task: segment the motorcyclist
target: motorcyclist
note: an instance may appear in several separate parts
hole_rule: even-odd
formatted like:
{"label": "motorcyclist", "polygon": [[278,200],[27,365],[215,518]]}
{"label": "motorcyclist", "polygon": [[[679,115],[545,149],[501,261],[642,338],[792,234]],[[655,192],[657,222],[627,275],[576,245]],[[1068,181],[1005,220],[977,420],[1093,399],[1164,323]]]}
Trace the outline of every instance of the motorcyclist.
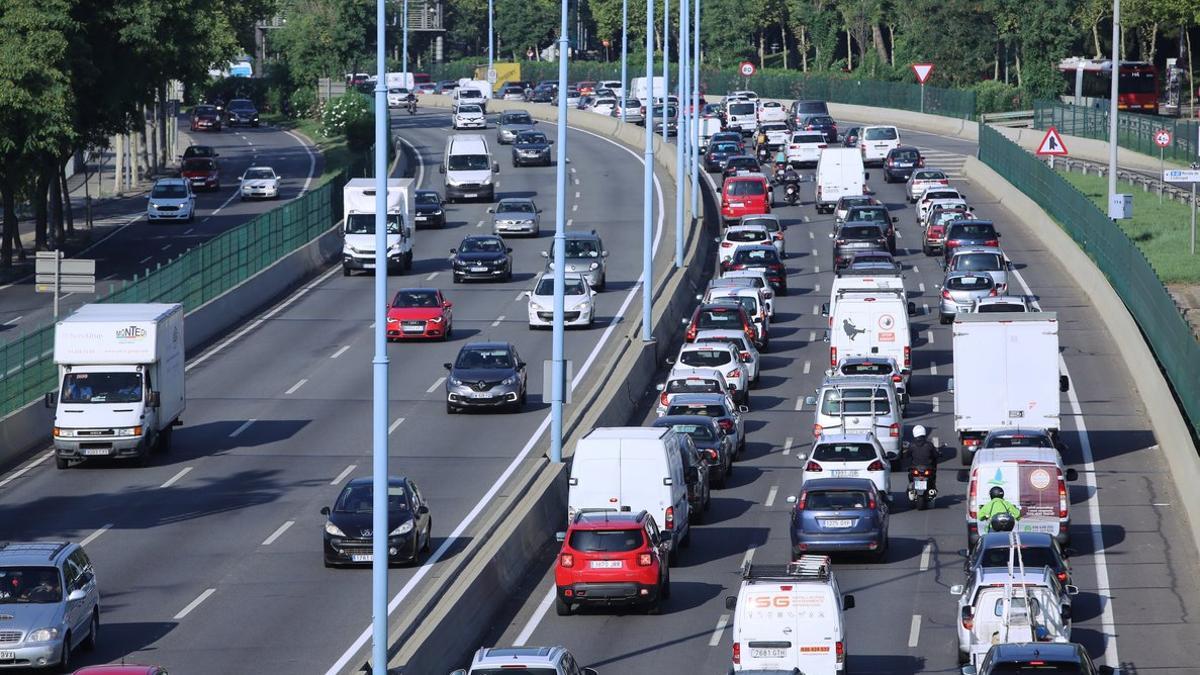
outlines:
{"label": "motorcyclist", "polygon": [[913,429],[913,440],[909,445],[910,461],[911,467],[927,467],[932,471],[929,480],[929,488],[936,488],[936,468],[938,460],[938,450],[928,439],[927,429],[922,425],[916,425]]}
{"label": "motorcyclist", "polygon": [[406,105],[410,112],[416,111],[417,102],[417,98],[414,92],[409,91],[405,98]]}
{"label": "motorcyclist", "polygon": [[1020,520],[1023,515],[1023,510],[1005,499],[1003,487],[993,486],[989,492],[989,501],[980,508],[977,513],[978,522],[982,525],[987,524],[989,528],[992,517],[1000,513],[1006,513],[1010,515],[1016,520]]}

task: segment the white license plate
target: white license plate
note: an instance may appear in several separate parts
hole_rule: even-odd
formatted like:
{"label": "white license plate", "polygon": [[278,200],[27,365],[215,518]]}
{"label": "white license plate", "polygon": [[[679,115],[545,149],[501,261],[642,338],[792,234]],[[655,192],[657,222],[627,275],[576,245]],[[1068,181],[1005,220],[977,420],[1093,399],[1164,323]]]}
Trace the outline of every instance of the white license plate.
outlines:
{"label": "white license plate", "polygon": [[428,217],[426,216],[417,216],[414,218],[418,221],[423,221],[428,219]]}
{"label": "white license plate", "polygon": [[405,326],[401,329],[406,333],[424,333],[424,328],[420,326]]}
{"label": "white license plate", "polygon": [[751,657],[757,659],[775,659],[784,658],[787,650],[782,648],[753,648],[749,651],[751,652]]}
{"label": "white license plate", "polygon": [[351,557],[352,562],[373,562],[373,554],[352,554]]}
{"label": "white license plate", "polygon": [[918,491],[923,491],[927,489],[927,479],[914,479],[914,489]]}
{"label": "white license plate", "polygon": [[365,263],[363,266],[364,269],[375,269],[376,265],[373,263]]}
{"label": "white license plate", "polygon": [[734,207],[743,207],[745,203],[741,202],[731,202],[730,205]]}
{"label": "white license plate", "polygon": [[485,272],[487,271],[487,267],[481,266],[474,266],[470,268],[471,273],[472,272]]}
{"label": "white license plate", "polygon": [[492,396],[489,392],[471,392],[469,395],[470,398],[478,399],[489,398]]}
{"label": "white license plate", "polygon": [[478,193],[467,193],[463,195],[466,198],[474,198],[478,197]]}
{"label": "white license plate", "polygon": [[615,561],[590,561],[590,567],[594,569],[618,569],[623,567],[622,561],[617,560]]}
{"label": "white license plate", "polygon": [[821,522],[825,527],[836,528],[850,528],[853,523],[853,519],[826,519]]}
{"label": "white license plate", "polygon": [[832,470],[832,477],[854,477],[858,476],[858,471],[854,470]]}
{"label": "white license plate", "polygon": [[12,651],[0,651],[0,661],[12,661],[16,659],[16,653]]}
{"label": "white license plate", "polygon": [[82,454],[86,456],[105,456],[109,455],[111,451],[109,449],[97,448],[90,449],[86,449],[82,450]]}

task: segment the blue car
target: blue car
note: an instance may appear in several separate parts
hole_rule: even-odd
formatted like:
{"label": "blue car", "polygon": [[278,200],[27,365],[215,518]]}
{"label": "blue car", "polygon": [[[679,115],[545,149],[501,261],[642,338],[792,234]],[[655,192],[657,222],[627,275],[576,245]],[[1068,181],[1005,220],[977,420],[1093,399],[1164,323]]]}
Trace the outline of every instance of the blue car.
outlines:
{"label": "blue car", "polygon": [[803,555],[818,552],[870,552],[878,562],[885,560],[888,544],[888,505],[871,480],[855,478],[822,478],[805,482],[800,497],[789,497],[787,502],[795,504],[792,514],[790,531],[793,561]]}

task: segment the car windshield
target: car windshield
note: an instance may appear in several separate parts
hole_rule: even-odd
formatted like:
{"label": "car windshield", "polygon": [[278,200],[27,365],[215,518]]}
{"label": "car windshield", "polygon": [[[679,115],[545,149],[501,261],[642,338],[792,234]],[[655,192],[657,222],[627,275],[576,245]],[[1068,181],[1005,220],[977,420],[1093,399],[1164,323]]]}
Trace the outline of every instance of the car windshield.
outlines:
{"label": "car windshield", "polygon": [[841,197],[839,207],[847,209],[858,206],[870,205],[872,198],[867,196],[854,196],[850,197]]}
{"label": "car windshield", "polygon": [[897,140],[898,136],[897,129],[890,127],[874,127],[866,129],[863,138],[867,141],[878,141]]}
{"label": "car windshield", "polygon": [[716,436],[711,428],[707,425],[689,424],[673,424],[672,429],[677,432],[686,434],[691,437],[694,441],[711,441],[716,440]]}
{"label": "car windshield", "polygon": [[227,109],[233,111],[252,111],[256,108],[251,101],[243,99],[236,99],[229,102]]}
{"label": "car windshield", "polygon": [[839,231],[838,239],[875,239],[882,236],[880,229],[876,226],[845,226]]}
{"label": "car windshield", "polygon": [[[611,553],[632,551],[641,547],[645,543],[642,529],[622,529],[620,530],[573,530],[568,543],[571,548],[583,552],[592,552]],[[505,668],[504,673],[512,672]]]}
{"label": "car windshield", "polygon": [[871,461],[877,458],[874,446],[868,443],[825,443],[816,445],[812,452],[811,458],[818,461],[835,461],[854,462]]}
{"label": "car windshield", "polygon": [[[375,233],[375,214],[367,214],[355,213],[349,215],[345,228],[346,234],[359,235],[365,234],[369,235]],[[401,230],[402,216],[399,214],[387,214],[387,234],[400,234]]]}
{"label": "car windshield", "polygon": [[458,113],[481,114],[483,112],[481,107],[477,105],[471,104],[463,104],[458,107]]}
{"label": "car windshield", "polygon": [[993,280],[988,276],[953,276],[946,279],[944,287],[951,291],[990,291],[994,285]]}
{"label": "car windshield", "polygon": [[194,114],[198,116],[211,115],[216,115],[217,111],[215,107],[211,106],[197,106],[194,110]]}
{"label": "car windshield", "polygon": [[821,407],[822,414],[827,416],[854,415],[887,415],[890,411],[890,403],[885,392],[881,389],[861,388],[848,388],[843,390],[833,389],[826,392]]}
{"label": "car windshield", "polygon": [[845,375],[892,375],[893,369],[889,363],[871,362],[862,362],[860,363],[844,363],[841,368],[841,373]]}
{"label": "car windshield", "polygon": [[458,89],[458,95],[460,99],[471,98],[482,98],[483,96],[481,92],[477,90],[471,89]]}
{"label": "car windshield", "polygon": [[825,102],[821,101],[798,101],[795,103],[796,113],[801,114],[812,114],[816,113],[823,114],[827,112],[827,106]]}
{"label": "car windshield", "polygon": [[471,675],[558,675],[559,671],[553,666],[540,667],[518,666],[504,665],[506,666],[493,668],[485,667],[475,667],[470,670]]}
{"label": "car windshield", "polygon": [[454,367],[461,369],[510,369],[514,367],[513,359],[511,353],[504,349],[471,348],[462,350]]}
{"label": "car windshield", "polygon": [[919,170],[913,174],[913,181],[933,181],[946,180],[947,176],[942,171],[932,170]]}
{"label": "car windshield", "polygon": [[701,350],[691,350],[685,351],[680,355],[679,362],[685,365],[693,367],[718,367],[729,364],[733,360],[733,356],[728,351],[715,349],[703,349]]}
{"label": "car windshield", "polygon": [[819,490],[806,492],[805,501],[805,508],[811,510],[832,510],[861,509],[866,507],[870,501],[869,496],[865,491],[849,490]]}
{"label": "car windshield", "polygon": [[720,309],[700,310],[697,324],[699,330],[716,330],[727,329],[740,330],[743,324],[741,314],[736,308],[718,308]]}
{"label": "car windshield", "polygon": [[526,132],[518,135],[515,141],[519,144],[543,144],[547,143],[547,138],[543,132]]}
{"label": "car windshield", "polygon": [[215,167],[215,163],[212,159],[202,158],[190,158],[185,160],[184,159],[182,170],[187,171],[212,171]]}
{"label": "car windshield", "polygon": [[485,154],[451,154],[448,159],[448,169],[454,171],[487,171],[491,168],[490,157]]}
{"label": "car windshield", "polygon": [[951,269],[958,271],[999,271],[1003,269],[1003,261],[1001,255],[992,253],[967,253],[954,256]]}
{"label": "car windshield", "polygon": [[[566,278],[564,282],[565,295],[570,296],[580,296],[585,294],[584,282],[580,279],[576,279]],[[554,279],[551,277],[544,277],[539,282],[534,292],[534,295],[543,296],[552,296],[554,293]]]}
{"label": "car windshield", "polygon": [[732,260],[734,264],[750,264],[755,265],[774,264],[779,262],[777,251],[773,248],[768,249],[751,248],[753,249],[740,248],[734,255]]}
{"label": "car windshield", "polygon": [[[336,502],[333,511],[340,513],[373,513],[373,486],[368,484],[350,485],[343,489]],[[389,485],[387,489],[388,495],[388,511],[407,511],[409,507],[406,497],[406,488],[402,485]]]}
{"label": "car windshield", "polygon": [[729,160],[726,168],[739,169],[748,169],[754,171],[760,170],[760,167],[756,159],[752,157],[734,157]]}
{"label": "car windshield", "polygon": [[431,290],[402,290],[397,293],[392,303],[392,307],[399,308],[435,308],[440,306],[436,292]]}
{"label": "car windshield", "polygon": [[211,146],[189,146],[185,151],[184,158],[201,157],[208,157],[212,156],[216,153]]}
{"label": "car windshield", "polygon": [[565,256],[568,258],[594,258],[599,257],[600,251],[596,242],[588,240],[568,239],[565,243]]}
{"label": "car windshield", "polygon": [[890,216],[886,207],[864,206],[860,206],[849,209],[846,219],[848,221],[886,222],[890,222]]}
{"label": "car windshield", "polygon": [[156,184],[153,189],[151,195],[152,198],[166,199],[181,199],[187,197],[187,190],[185,186],[181,184]]}
{"label": "car windshield", "polygon": [[830,117],[826,116],[812,116],[807,121],[808,124],[816,126],[831,126],[835,124],[834,120]]}
{"label": "car windshield", "polygon": [[1083,667],[1077,663],[1062,663],[1039,659],[1023,663],[993,663],[988,672],[992,675],[1023,675],[1027,674],[1042,675],[1086,675]]}
{"label": "car windshield", "polygon": [[60,399],[62,403],[80,404],[95,403],[130,403],[142,401],[142,374],[135,372],[95,372],[89,373],[73,372],[65,375]]}
{"label": "car windshield", "polygon": [[961,223],[954,225],[954,236],[964,238],[977,238],[986,239],[995,238],[995,230],[993,225],[985,223]]}
{"label": "car windshield", "polygon": [[61,602],[63,598],[61,576],[57,568],[48,566],[0,566],[0,605],[11,604],[48,604]]}
{"label": "car windshield", "polygon": [[495,210],[497,214],[502,213],[534,213],[536,210],[533,204],[529,202],[517,201],[502,201],[497,206]]}
{"label": "car windshield", "polygon": [[504,253],[506,248],[503,242],[497,238],[468,238],[463,241],[458,250],[461,253]]}
{"label": "car windshield", "polygon": [[[501,124],[524,124],[528,125],[533,123],[531,116],[527,113],[517,113],[509,112],[504,114],[501,120]],[[518,89],[515,91],[519,92],[521,90]]]}
{"label": "car windshield", "polygon": [[[1049,567],[1055,570],[1059,569],[1059,562],[1049,548],[1039,547],[1021,546],[1021,555],[1024,566],[1028,569],[1039,569],[1043,567]],[[980,566],[985,567],[1008,567],[1009,557],[1010,552],[1007,546],[986,549],[981,555]]]}
{"label": "car windshield", "polygon": [[270,169],[248,169],[244,177],[246,180],[267,180],[275,178],[274,172]]}
{"label": "car windshield", "polygon": [[770,237],[765,231],[757,230],[730,230],[726,232],[726,240],[732,242],[757,242],[766,240]]}
{"label": "car windshield", "polygon": [[696,403],[688,404],[673,404],[668,407],[667,415],[699,415],[709,417],[723,417],[728,414],[723,405],[719,404],[700,404]]}
{"label": "car windshield", "polygon": [[919,161],[920,155],[918,151],[914,149],[895,150],[891,154],[892,159],[896,161],[907,162],[911,163]]}
{"label": "car windshield", "polygon": [[709,379],[690,377],[669,380],[665,388],[666,392],[670,394],[683,393],[719,393],[722,391],[720,386],[717,381]]}
{"label": "car windshield", "polygon": [[742,103],[733,103],[728,106],[728,112],[732,115],[750,115],[755,113],[756,109],[756,105],[752,103]]}
{"label": "car windshield", "polygon": [[518,86],[507,86],[504,90],[504,94],[519,94],[523,93],[523,89]]}
{"label": "car windshield", "polygon": [[432,193],[425,192],[415,194],[415,203],[421,205],[440,205],[440,198],[436,193]]}

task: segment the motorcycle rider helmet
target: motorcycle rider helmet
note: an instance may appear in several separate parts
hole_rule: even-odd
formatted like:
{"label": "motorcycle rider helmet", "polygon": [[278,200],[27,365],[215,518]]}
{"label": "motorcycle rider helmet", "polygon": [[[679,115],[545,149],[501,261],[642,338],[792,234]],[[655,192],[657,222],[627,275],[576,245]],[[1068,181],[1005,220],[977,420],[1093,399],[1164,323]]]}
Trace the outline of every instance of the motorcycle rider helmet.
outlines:
{"label": "motorcycle rider helmet", "polygon": [[921,438],[926,436],[927,432],[926,428],[922,425],[916,425],[913,429],[913,438]]}
{"label": "motorcycle rider helmet", "polygon": [[996,514],[991,517],[989,523],[991,532],[1011,532],[1015,527],[1015,520],[1012,515],[1006,512],[1002,512]]}
{"label": "motorcycle rider helmet", "polygon": [[1003,488],[999,486],[995,486],[990,489],[989,494],[990,499],[1003,499],[1005,494]]}

